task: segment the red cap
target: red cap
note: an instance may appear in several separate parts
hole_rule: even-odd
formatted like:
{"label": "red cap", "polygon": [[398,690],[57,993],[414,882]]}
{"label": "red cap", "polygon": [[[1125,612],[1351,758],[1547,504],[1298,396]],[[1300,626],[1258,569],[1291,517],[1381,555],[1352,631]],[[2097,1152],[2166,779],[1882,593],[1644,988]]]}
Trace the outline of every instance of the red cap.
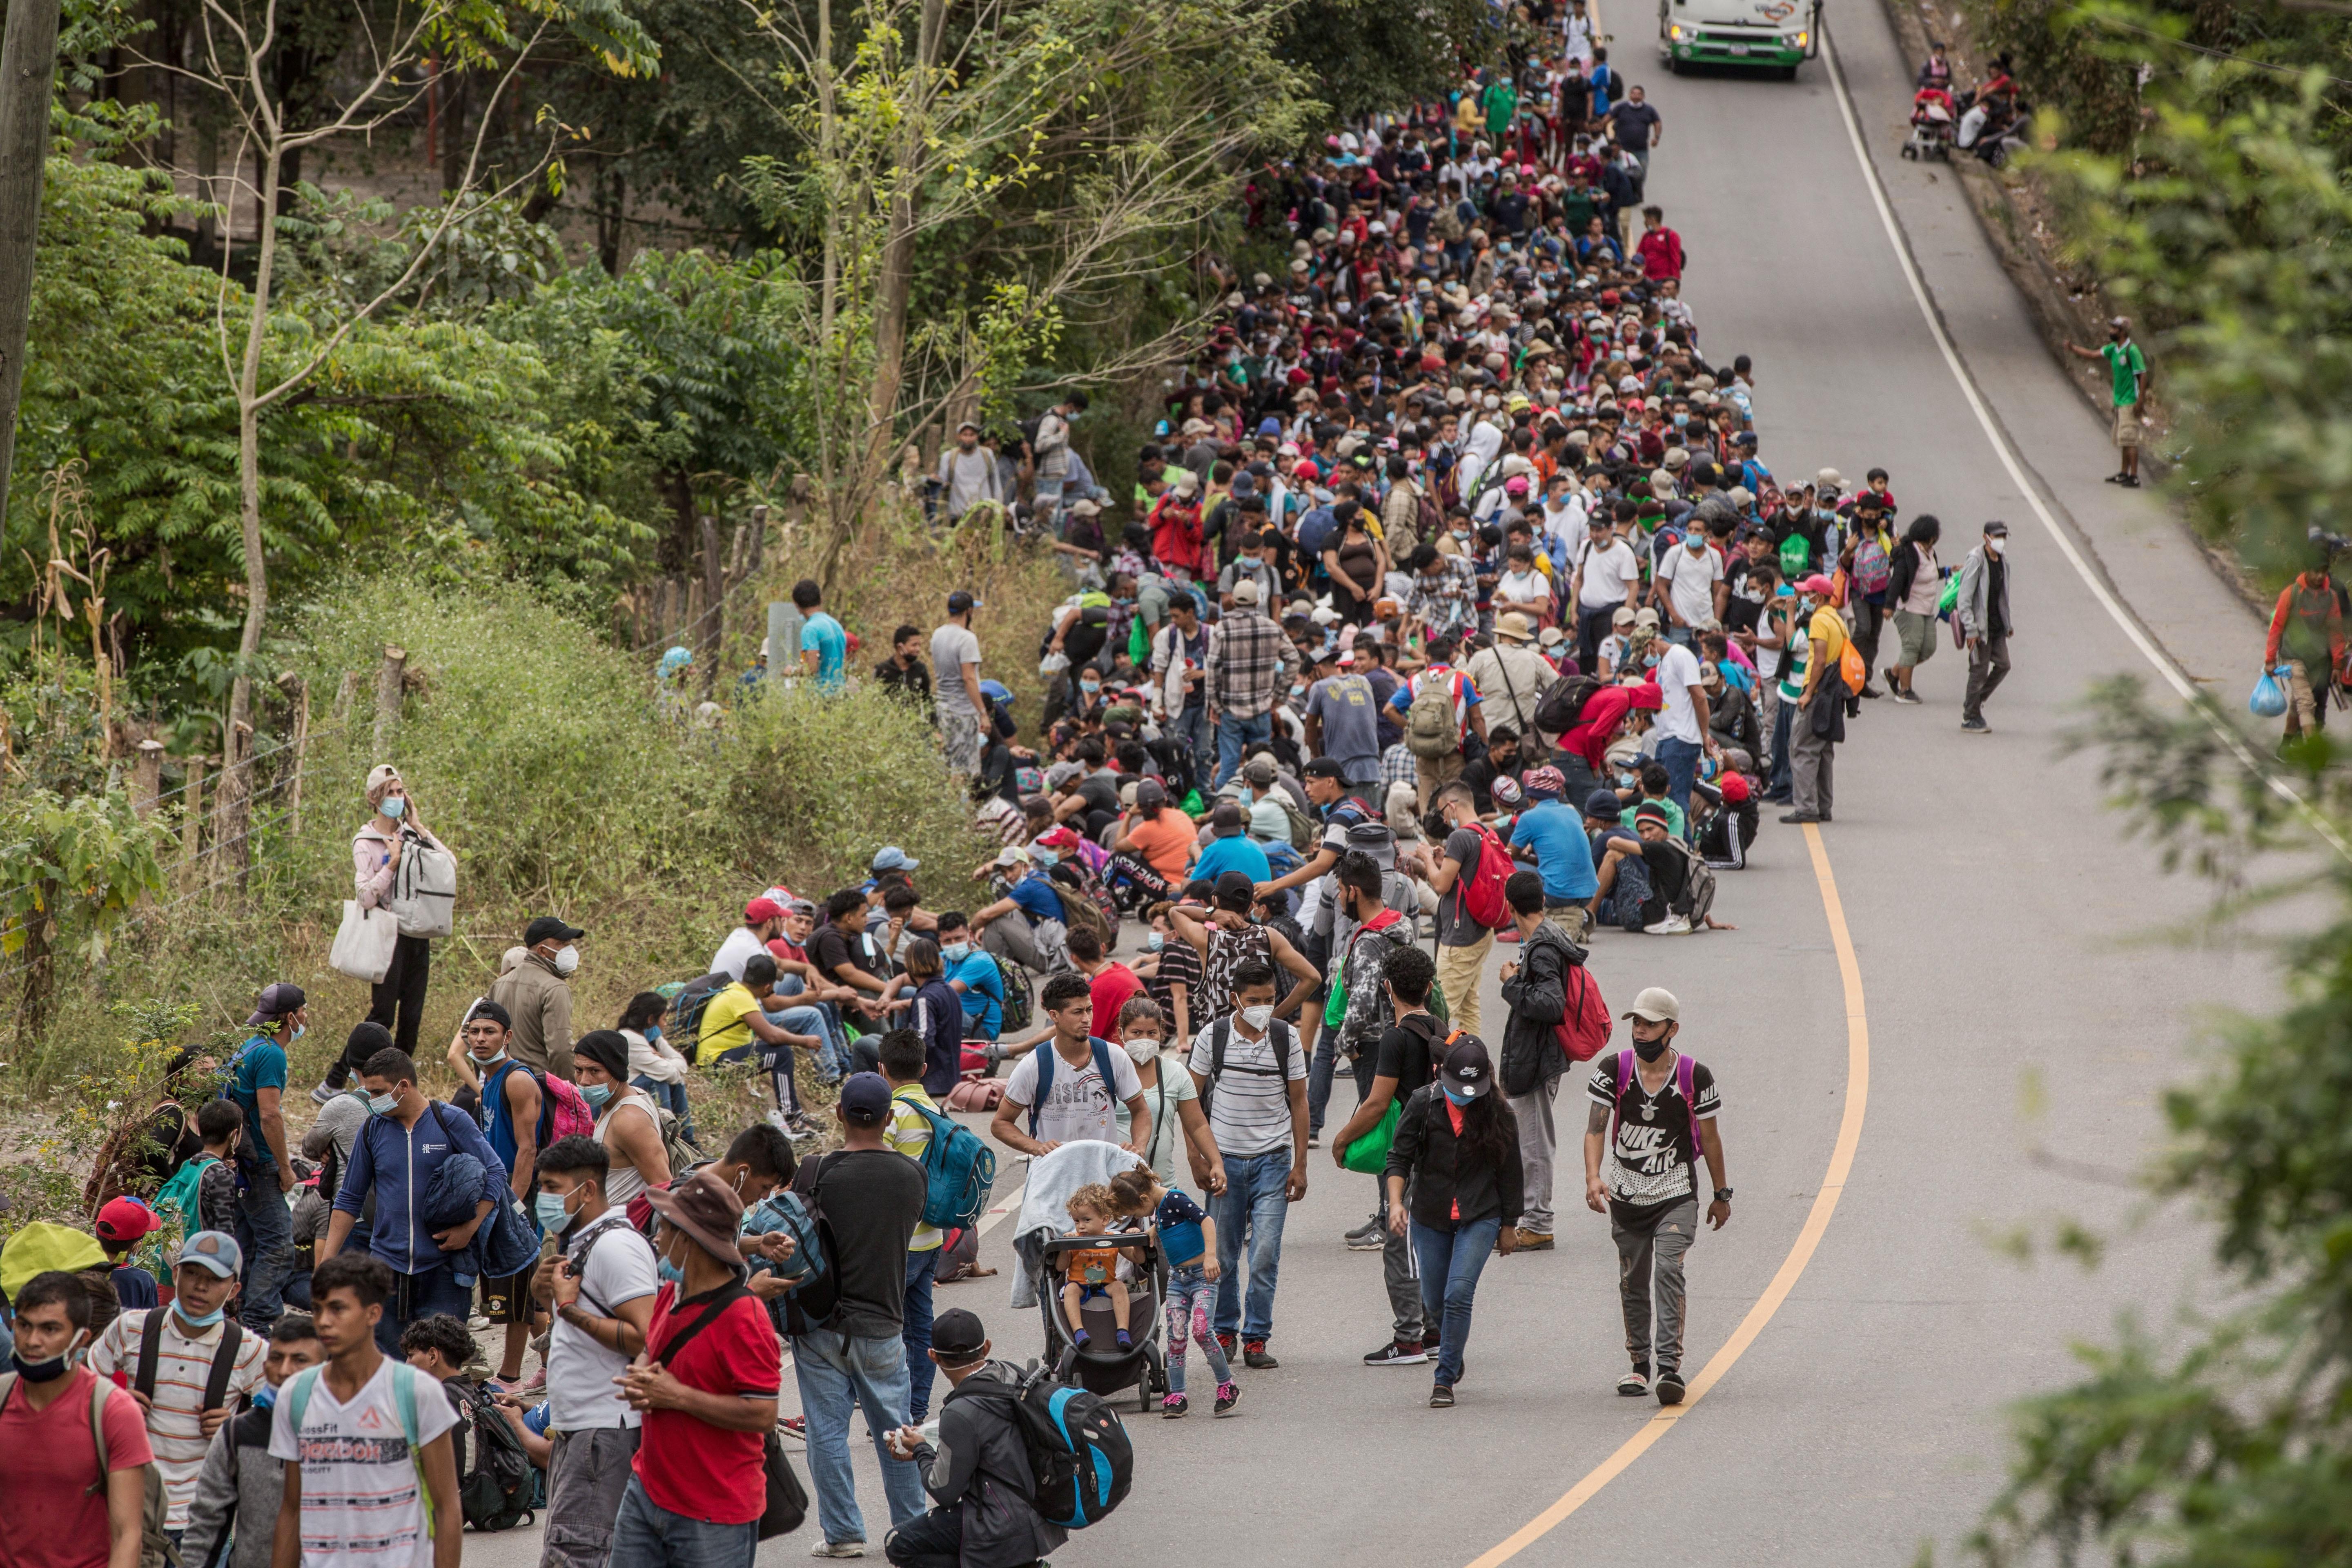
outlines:
{"label": "red cap", "polygon": [[1746,803],[1750,797],[1752,792],[1747,777],[1736,772],[1727,771],[1720,776],[1719,786],[1725,804],[1736,805]]}
{"label": "red cap", "polygon": [[103,1241],[121,1244],[137,1241],[163,1227],[164,1222],[146,1205],[134,1198],[124,1196],[111,1200],[100,1209],[93,1226],[96,1235]]}
{"label": "red cap", "polygon": [[1078,835],[1066,826],[1055,827],[1041,836],[1034,842],[1056,850],[1076,847],[1080,841]]}
{"label": "red cap", "polygon": [[773,900],[761,895],[749,901],[744,910],[744,921],[747,927],[781,918],[783,912],[782,907]]}

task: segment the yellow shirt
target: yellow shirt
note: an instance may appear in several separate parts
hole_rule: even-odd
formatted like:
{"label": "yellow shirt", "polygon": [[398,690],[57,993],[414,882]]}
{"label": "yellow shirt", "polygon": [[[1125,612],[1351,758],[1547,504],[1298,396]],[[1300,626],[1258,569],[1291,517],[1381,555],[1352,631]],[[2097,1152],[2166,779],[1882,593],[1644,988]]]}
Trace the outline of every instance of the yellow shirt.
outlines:
{"label": "yellow shirt", "polygon": [[1808,669],[1818,668],[1823,672],[1819,679],[1825,680],[1833,673],[1850,639],[1843,619],[1836,609],[1825,605],[1815,612],[1808,626]]}
{"label": "yellow shirt", "polygon": [[[927,1152],[933,1132],[930,1123],[916,1107],[920,1106],[936,1112],[940,1109],[918,1081],[899,1087],[893,1091],[892,1115],[885,1134],[889,1148],[919,1163]],[[908,1248],[910,1252],[935,1249],[941,1246],[944,1237],[939,1228],[918,1222]]]}
{"label": "yellow shirt", "polygon": [[719,1053],[754,1041],[746,1016],[761,1008],[746,984],[737,981],[709,1000],[699,1023],[698,1040],[700,1059],[707,1064]]}

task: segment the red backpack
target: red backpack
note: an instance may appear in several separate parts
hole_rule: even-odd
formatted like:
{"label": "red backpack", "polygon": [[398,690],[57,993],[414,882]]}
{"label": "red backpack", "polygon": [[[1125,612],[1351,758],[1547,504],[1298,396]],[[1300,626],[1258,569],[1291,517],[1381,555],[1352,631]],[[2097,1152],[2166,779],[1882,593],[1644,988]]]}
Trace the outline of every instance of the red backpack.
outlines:
{"label": "red backpack", "polygon": [[1509,852],[1489,826],[1475,820],[1465,825],[1478,836],[1481,847],[1476,873],[1465,885],[1460,884],[1460,910],[1480,925],[1494,931],[1512,923],[1513,917],[1505,896],[1505,885],[1514,868]]}
{"label": "red backpack", "polygon": [[1592,980],[1585,964],[1570,964],[1562,982],[1567,992],[1565,1016],[1552,1026],[1557,1038],[1570,1058],[1580,1063],[1592,1058],[1607,1042],[1612,1030],[1612,1019],[1597,983]]}

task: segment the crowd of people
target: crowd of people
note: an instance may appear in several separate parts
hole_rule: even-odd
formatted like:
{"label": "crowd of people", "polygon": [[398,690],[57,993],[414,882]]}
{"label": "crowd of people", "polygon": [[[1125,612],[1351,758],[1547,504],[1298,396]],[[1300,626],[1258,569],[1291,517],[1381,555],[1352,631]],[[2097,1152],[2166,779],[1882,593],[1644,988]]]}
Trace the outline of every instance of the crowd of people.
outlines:
{"label": "crowd of people", "polygon": [[[814,1555],[1001,1568],[1041,1562],[1077,1525],[1051,1509],[1014,1368],[971,1310],[934,1310],[940,1286],[988,1274],[971,1207],[940,1208],[942,1170],[988,1190],[970,1110],[1019,1175],[1004,1274],[1045,1335],[1050,1372],[1096,1390],[1136,1384],[1181,1419],[1196,1350],[1222,1418],[1275,1355],[1286,1215],[1307,1192],[1315,1150],[1370,1184],[1347,1248],[1382,1254],[1383,1330],[1367,1366],[1429,1366],[1431,1407],[1455,1405],[1487,1260],[1556,1246],[1559,1094],[1582,1075],[1582,1194],[1617,1245],[1628,1363],[1618,1394],[1682,1401],[1685,1251],[1732,1210],[1715,1075],[1680,1047],[1681,1003],[1648,985],[1619,1014],[1602,997],[1596,942],[1716,931],[1769,801],[1794,825],[1832,822],[1834,756],[1866,700],[1924,703],[1916,679],[1946,634],[1968,653],[1962,728],[1980,733],[2012,631],[2002,523],[1951,567],[1934,516],[1903,514],[1885,470],[1777,479],[1759,454],[1757,368],[1712,349],[1680,287],[1691,257],[1648,190],[1665,125],[1573,8],[1537,7],[1499,63],[1441,102],[1362,121],[1249,182],[1250,229],[1280,263],[1222,279],[1223,306],[1119,500],[1072,440],[1087,402],[1074,392],[1002,445],[966,426],[933,476],[939,510],[1003,505],[1050,543],[1074,579],[1031,655],[983,652],[984,605],[959,591],[930,634],[899,626],[876,679],[928,709],[993,854],[946,869],[878,844],[862,879],[824,896],[758,889],[699,977],[643,975],[609,1027],[580,1028],[572,994],[589,932],[554,913],[532,920],[436,1060],[418,1034],[456,862],[390,763],[367,776],[350,921],[392,916],[370,1000],[296,1124],[286,1093],[314,1005],[292,982],[265,985],[226,1061],[183,1052],[160,1102],[102,1162],[89,1226],[23,1226],[0,1251],[11,1373],[0,1379],[0,1495],[54,1499],[54,1530],[0,1532],[0,1568],[131,1568],[168,1542],[186,1563],[457,1563],[464,1535],[543,1513],[546,1568],[750,1563],[756,1542],[814,1512]],[[698,1079],[744,1067],[768,1104],[748,1126],[697,1130]],[[803,673],[838,688],[853,641],[804,584]],[[2336,622],[2283,603],[2273,640],[2309,666],[2343,661]],[[875,1447],[888,1524],[862,1512],[850,1457],[854,1411]],[[1014,707],[1034,656],[1040,710],[1026,742]],[[803,1442],[813,1507],[779,1445]],[[801,1414],[780,1413],[788,1362]]]}

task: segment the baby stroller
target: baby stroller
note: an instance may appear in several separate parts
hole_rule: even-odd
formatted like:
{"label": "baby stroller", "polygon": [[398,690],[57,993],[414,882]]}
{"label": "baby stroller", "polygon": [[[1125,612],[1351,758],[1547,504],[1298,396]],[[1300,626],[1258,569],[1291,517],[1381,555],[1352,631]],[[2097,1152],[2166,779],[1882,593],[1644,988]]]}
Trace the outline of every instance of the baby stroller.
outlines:
{"label": "baby stroller", "polygon": [[1903,157],[1915,161],[1932,158],[1948,161],[1958,122],[1951,96],[1943,86],[1932,83],[1922,87],[1915,98],[1908,139],[1900,151]]}
{"label": "baby stroller", "polygon": [[[1168,1267],[1155,1231],[1147,1227],[1139,1231],[1051,1237],[1043,1243],[1044,1271],[1037,1296],[1045,1321],[1045,1361],[1058,1379],[1074,1383],[1106,1399],[1130,1386],[1137,1391],[1139,1413],[1150,1414],[1156,1397],[1167,1392],[1166,1368],[1161,1344]],[[1081,1311],[1089,1344],[1077,1347],[1062,1311],[1059,1260],[1068,1254],[1108,1245],[1140,1248],[1145,1256],[1130,1288],[1130,1346],[1122,1350],[1117,1343],[1115,1321],[1108,1303],[1090,1300]]]}

